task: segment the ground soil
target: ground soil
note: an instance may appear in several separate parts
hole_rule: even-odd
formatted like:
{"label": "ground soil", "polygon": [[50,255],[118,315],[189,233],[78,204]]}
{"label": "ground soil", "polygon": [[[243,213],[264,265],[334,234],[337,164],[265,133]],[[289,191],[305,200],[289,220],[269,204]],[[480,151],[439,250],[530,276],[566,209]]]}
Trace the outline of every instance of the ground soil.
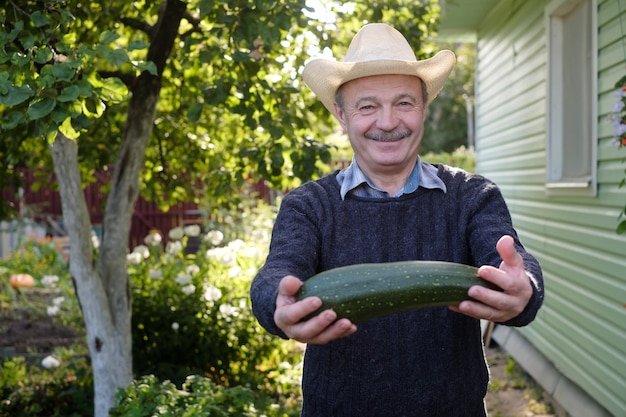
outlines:
{"label": "ground soil", "polygon": [[[489,417],[556,417],[555,414],[538,413],[537,410],[546,409],[545,405],[531,397],[537,396],[536,390],[532,393],[529,387],[532,382],[518,370],[512,374],[507,356],[496,345],[487,349],[487,359],[490,366],[491,378],[491,386],[486,399]],[[39,317],[35,319],[29,317],[9,318],[3,315],[0,319],[0,358],[18,355],[42,357],[50,353],[55,346],[69,346],[79,337],[73,329],[53,323],[49,317]]]}
{"label": "ground soil", "polygon": [[496,346],[492,346],[485,351],[489,365],[491,377],[490,385],[486,400],[489,417],[558,417],[552,413],[552,408],[548,399],[536,383],[517,366],[511,366],[507,355]]}

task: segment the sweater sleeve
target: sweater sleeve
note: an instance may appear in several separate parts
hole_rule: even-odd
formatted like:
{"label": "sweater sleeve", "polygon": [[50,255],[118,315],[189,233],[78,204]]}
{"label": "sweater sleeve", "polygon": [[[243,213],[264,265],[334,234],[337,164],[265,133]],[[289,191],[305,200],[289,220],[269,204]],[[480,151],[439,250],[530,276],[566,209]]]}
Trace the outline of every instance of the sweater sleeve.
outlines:
{"label": "sweater sleeve", "polygon": [[524,266],[533,291],[532,295],[524,310],[516,317],[501,324],[518,327],[527,325],[534,320],[543,302],[544,290],[542,271],[537,259],[527,251],[521,242],[516,231],[513,226],[509,210],[499,188],[494,183],[479,176],[475,176],[469,182],[475,186],[475,192],[470,193],[472,201],[465,203],[471,208],[468,214],[468,239],[476,266],[487,265],[498,267],[502,261],[495,248],[497,241],[504,235],[513,236],[515,248],[524,260]]}
{"label": "sweater sleeve", "polygon": [[320,234],[318,225],[319,208],[315,207],[316,198],[307,199],[309,186],[293,191],[285,197],[282,203],[273,228],[269,254],[265,263],[252,282],[250,292],[253,313],[261,325],[269,332],[284,338],[288,337],[277,327],[274,321],[274,315],[279,283],[286,275],[292,275],[304,280],[315,274],[318,263],[318,257],[320,242]]}

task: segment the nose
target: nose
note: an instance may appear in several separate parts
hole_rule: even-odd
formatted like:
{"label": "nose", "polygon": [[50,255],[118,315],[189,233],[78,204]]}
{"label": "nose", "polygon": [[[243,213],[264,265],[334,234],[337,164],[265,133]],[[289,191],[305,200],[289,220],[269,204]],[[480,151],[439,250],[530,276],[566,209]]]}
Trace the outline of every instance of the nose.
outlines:
{"label": "nose", "polygon": [[396,115],[394,110],[392,106],[381,106],[378,116],[377,121],[377,127],[384,131],[392,131],[397,127],[399,119]]}

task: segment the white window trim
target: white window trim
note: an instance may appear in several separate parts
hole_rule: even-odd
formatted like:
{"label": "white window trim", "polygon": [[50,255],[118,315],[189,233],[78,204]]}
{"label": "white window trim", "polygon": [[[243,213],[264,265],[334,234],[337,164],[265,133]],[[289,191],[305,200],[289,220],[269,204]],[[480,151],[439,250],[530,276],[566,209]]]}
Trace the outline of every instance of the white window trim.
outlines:
{"label": "white window trim", "polygon": [[[547,139],[546,182],[545,186],[547,195],[582,196],[596,197],[597,193],[598,121],[598,95],[597,76],[598,72],[597,53],[598,48],[597,31],[597,0],[591,0],[591,19],[592,25],[591,50],[596,53],[592,53],[591,72],[594,76],[591,80],[591,101],[590,105],[591,113],[590,121],[591,125],[591,176],[572,180],[555,181],[551,179],[550,170],[555,168],[561,172],[562,164],[559,154],[562,147],[563,136],[559,128],[554,129],[552,125],[553,121],[562,119],[563,107],[552,103],[552,89],[555,88],[557,93],[562,89],[562,84],[551,79],[551,74],[553,69],[561,70],[563,63],[561,59],[554,63],[550,58],[555,54],[561,54],[560,50],[553,49],[560,42],[552,42],[551,37],[560,35],[551,32],[551,17],[566,14],[585,0],[553,0],[544,8],[544,14],[547,51],[547,71],[546,75],[547,85],[546,115],[547,119],[546,131]],[[550,136],[555,129],[557,133],[555,137]],[[559,148],[557,153],[552,147]],[[556,68],[551,67],[556,64]]]}

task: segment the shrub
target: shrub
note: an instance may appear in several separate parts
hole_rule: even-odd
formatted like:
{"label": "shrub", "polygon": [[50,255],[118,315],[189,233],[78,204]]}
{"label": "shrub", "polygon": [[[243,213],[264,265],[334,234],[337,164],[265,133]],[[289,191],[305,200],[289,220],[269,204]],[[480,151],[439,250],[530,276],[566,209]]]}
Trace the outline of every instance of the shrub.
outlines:
{"label": "shrub", "polygon": [[[152,235],[146,238],[147,245],[135,249],[129,256],[129,269],[133,301],[133,350],[134,370],[136,375],[153,374],[158,380],[169,380],[179,387],[190,374],[205,377],[225,386],[241,385],[270,394],[275,398],[295,397],[298,391],[300,352],[292,344],[270,335],[262,329],[252,314],[248,293],[251,280],[266,256],[269,237],[272,222],[263,220],[274,213],[266,207],[245,209],[240,214],[246,221],[224,217],[224,221],[202,236],[202,245],[196,254],[186,254],[187,239],[197,237],[198,229],[190,227],[170,232],[168,245],[162,250],[160,243],[162,239]],[[236,235],[247,238],[230,240],[230,225],[234,225]],[[248,230],[241,231],[242,224],[247,224]]]}
{"label": "shrub", "polygon": [[46,361],[35,363],[28,361],[23,357],[17,357],[5,360],[0,365],[0,417],[81,417],[93,415],[93,378],[85,347],[78,345],[70,349],[57,349],[51,356],[54,360],[52,365],[45,367]]}
{"label": "shrub", "polygon": [[422,161],[430,163],[440,163],[461,168],[469,172],[475,172],[475,153],[473,148],[468,149],[464,147],[460,147],[451,153],[442,152],[438,153],[434,153],[430,152],[421,156]]}
{"label": "shrub", "polygon": [[170,381],[161,381],[153,375],[148,375],[133,382],[127,389],[119,391],[116,397],[116,406],[110,410],[109,415],[113,417],[132,416],[139,417],[157,415],[165,417],[194,417],[198,416],[209,417],[246,417],[258,416],[257,411],[253,405],[254,394],[249,389],[242,387],[224,387],[216,384],[210,379],[195,375],[188,377],[182,385],[181,391]]}

